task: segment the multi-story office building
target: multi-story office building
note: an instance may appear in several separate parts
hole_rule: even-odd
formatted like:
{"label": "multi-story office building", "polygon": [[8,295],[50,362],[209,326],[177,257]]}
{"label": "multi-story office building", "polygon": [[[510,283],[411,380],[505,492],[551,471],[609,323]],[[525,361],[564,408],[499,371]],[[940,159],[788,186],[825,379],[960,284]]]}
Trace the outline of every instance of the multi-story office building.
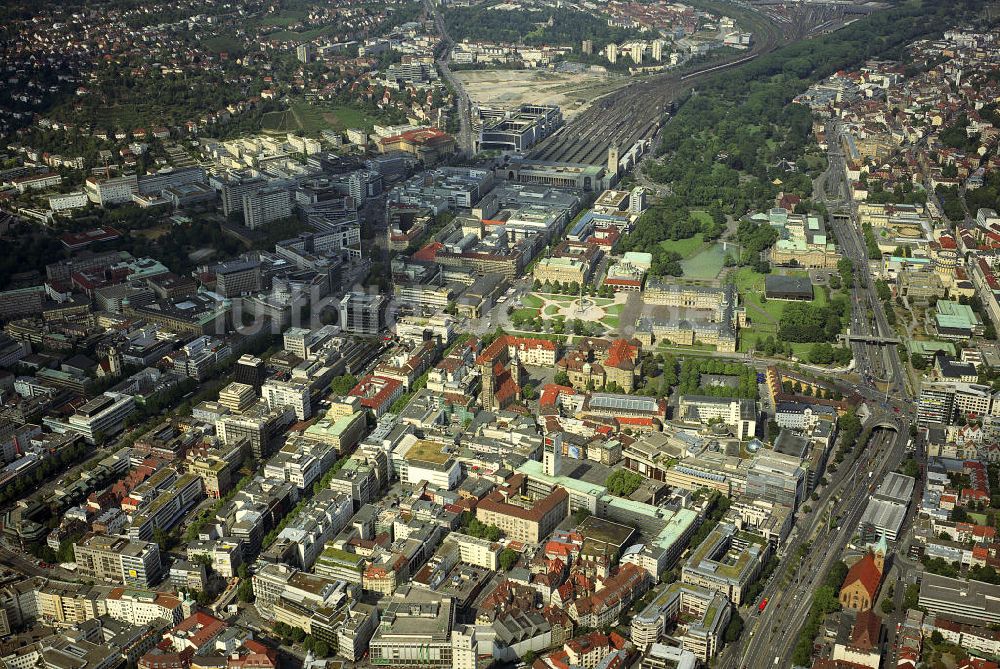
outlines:
{"label": "multi-story office building", "polygon": [[325,471],[334,463],[338,452],[330,445],[297,435],[292,435],[279,452],[270,458],[264,468],[265,477],[288,481],[301,490],[308,488]]}
{"label": "multi-story office building", "polygon": [[731,524],[721,522],[695,550],[682,568],[681,581],[686,584],[692,584],[720,592],[737,606],[742,604],[745,590],[759,574],[763,567],[769,548],[766,542],[757,543],[748,534],[742,534]]}
{"label": "multi-story office building", "polygon": [[478,108],[478,118],[473,121],[479,128],[477,143],[481,150],[497,149],[520,152],[526,151],[562,126],[563,120],[559,107],[552,105],[540,105],[524,104],[515,110],[483,107]]}
{"label": "multi-story office building", "polygon": [[46,299],[46,291],[44,286],[31,286],[0,292],[0,320],[19,318],[27,316],[36,316],[41,313]]}
{"label": "multi-story office building", "polygon": [[135,404],[133,396],[112,392],[106,392],[83,405],[64,422],[57,424],[65,428],[61,431],[73,431],[82,434],[89,443],[93,444],[102,436],[111,436],[123,430],[125,418],[135,410]]}
{"label": "multi-story office building", "polygon": [[223,207],[223,213],[227,218],[232,212],[243,212],[243,195],[261,189],[267,184],[266,179],[258,175],[254,175],[248,172],[231,172],[222,175],[210,177],[209,184],[219,192]]}
{"label": "multi-story office building", "polygon": [[86,207],[89,201],[87,194],[83,191],[73,191],[69,193],[50,195],[48,199],[49,208],[54,212],[61,212]]}
{"label": "multi-story office building", "polygon": [[381,483],[375,463],[354,455],[333,477],[329,483],[330,489],[351,495],[356,509],[376,499],[378,493],[381,487]]}
{"label": "multi-story office building", "polygon": [[202,336],[188,343],[173,358],[173,370],[199,381],[203,380],[215,366],[230,358],[232,354],[232,350],[230,346],[219,339],[207,336]]}
{"label": "multi-story office building", "polygon": [[230,298],[262,290],[263,282],[261,266],[259,262],[246,260],[235,260],[217,265],[214,269],[216,277],[216,288],[215,292],[224,297]]}
{"label": "multi-story office building", "polygon": [[791,429],[807,433],[811,432],[822,420],[836,421],[836,408],[819,405],[787,401],[778,402],[774,417],[779,427]]}
{"label": "multi-story office building", "polygon": [[462,477],[462,469],[460,463],[448,452],[445,443],[418,438],[407,434],[392,454],[392,464],[403,483],[415,485],[422,481],[426,481],[435,486],[448,490],[456,488]]}
{"label": "multi-story office building", "polygon": [[314,572],[319,575],[353,584],[362,585],[367,561],[365,557],[356,553],[350,552],[332,545],[328,545],[319,556],[314,566]]}
{"label": "multi-story office building", "polygon": [[950,424],[955,414],[954,405],[954,393],[949,384],[926,384],[922,387],[918,401],[918,409],[917,413],[918,421],[923,424]]}
{"label": "multi-story office building", "polygon": [[295,381],[283,381],[271,379],[265,382],[261,388],[261,395],[271,410],[286,408],[292,410],[298,420],[306,420],[312,416],[312,409],[310,387],[308,383]]}
{"label": "multi-story office building", "polygon": [[162,619],[176,625],[183,619],[183,609],[181,600],[169,593],[116,588],[105,599],[108,615],[114,619],[134,625],[143,625]]}
{"label": "multi-story office building", "polygon": [[339,305],[340,325],[343,330],[357,334],[366,335],[377,335],[383,327],[387,302],[383,295],[358,292],[354,291],[347,294],[343,297]]}
{"label": "multi-story office building", "polygon": [[187,545],[187,554],[189,561],[202,556],[209,558],[214,572],[227,579],[237,575],[240,566],[243,562],[243,544],[238,541],[225,539],[214,541],[200,541],[192,542]]}
{"label": "multi-story office building", "polygon": [[368,644],[378,624],[377,609],[371,605],[360,603],[351,605],[344,611],[344,622],[338,627],[337,636],[337,655],[342,656],[350,662],[356,662],[360,660],[368,649]]}
{"label": "multi-story office building", "polygon": [[[107,605],[95,588],[62,582],[50,581],[40,585],[27,581],[33,590],[18,589],[18,584],[2,594],[3,599],[2,604],[9,624],[29,625],[32,620],[38,620],[65,625],[78,624],[107,614]],[[105,586],[97,586],[106,592],[109,588]]]}
{"label": "multi-story office building", "polygon": [[497,571],[499,567],[499,556],[502,545],[459,532],[452,532],[446,539],[446,543],[454,543],[458,548],[461,561],[468,564],[479,566],[492,571]]}
{"label": "multi-story office building", "polygon": [[220,391],[219,396],[218,403],[230,412],[235,413],[241,413],[252,406],[259,400],[253,386],[235,381],[226,386]]}
{"label": "multi-story office building", "polygon": [[991,625],[1000,624],[1000,586],[978,581],[946,577],[924,572],[921,579],[918,604],[921,608],[929,613],[959,622],[980,625]]}
{"label": "multi-story office building", "polygon": [[12,180],[13,185],[20,194],[30,191],[37,190],[44,190],[57,187],[62,183],[62,176],[57,173],[45,173],[29,175],[16,178]]}
{"label": "multi-story office building", "polygon": [[679,399],[679,406],[677,414],[682,421],[694,421],[705,423],[720,421],[733,429],[734,436],[740,439],[745,439],[754,436],[756,431],[757,411],[756,404],[753,400],[745,399],[694,395],[682,395]]}
{"label": "multi-story office building", "polygon": [[455,621],[455,612],[451,598],[405,586],[397,591],[387,603],[380,617],[380,623],[370,642],[370,661],[376,665],[390,665],[400,667],[422,667],[432,669],[452,669],[452,631]]}
{"label": "multi-story office building", "polygon": [[307,43],[301,44],[296,47],[296,56],[299,61],[303,63],[309,63],[315,60],[316,56],[316,48],[314,44],[308,41]]}
{"label": "multi-story office building", "polygon": [[201,335],[207,334],[220,335],[229,331],[231,306],[228,300],[219,300],[207,293],[198,293],[161,300],[152,304],[138,306],[130,304],[125,310],[126,314],[163,327],[167,331],[180,334]]}
{"label": "multi-story office building", "polygon": [[243,354],[237,361],[234,367],[234,381],[251,386],[255,392],[259,392],[267,376],[266,366],[263,360],[257,357],[247,354]]}
{"label": "multi-story office building", "polygon": [[915,479],[896,472],[890,472],[881,483],[869,500],[858,525],[858,531],[863,541],[875,541],[883,536],[887,541],[897,541],[915,488]]}
{"label": "multi-story office building", "polygon": [[202,479],[206,495],[212,498],[217,499],[225,495],[237,481],[238,471],[244,460],[246,454],[243,444],[235,444],[188,455],[187,463],[188,471]]}
{"label": "multi-story office building", "polygon": [[163,573],[158,545],[143,541],[131,541],[127,539],[97,534],[88,534],[74,545],[74,553],[79,573],[92,578],[121,584],[127,587],[148,588],[161,580]]}
{"label": "multi-story office building", "polygon": [[345,584],[320,576],[303,572],[284,564],[276,563],[266,563],[255,570],[252,581],[253,589],[256,600],[255,605],[264,616],[273,617],[275,608],[283,599],[316,609],[322,606],[334,604],[346,597]]}
{"label": "multi-story office building", "polygon": [[957,382],[925,383],[921,389],[917,408],[918,421],[922,424],[936,423],[951,424],[960,416],[968,418],[992,415],[1000,408],[1000,402],[994,401],[996,397],[988,386],[977,384]]}
{"label": "multi-story office building", "polygon": [[271,452],[274,440],[282,428],[294,421],[294,413],[287,409],[270,410],[265,402],[259,402],[240,414],[222,415],[216,422],[217,434],[225,445],[236,444],[244,440],[248,441],[250,452],[254,458],[261,459]]}
{"label": "multi-story office building", "polygon": [[495,491],[481,500],[476,511],[477,519],[481,522],[498,526],[508,538],[522,542],[536,543],[549,534],[568,514],[568,504],[569,496],[564,488],[556,488],[548,495],[539,499],[528,498],[521,492],[526,483],[526,477],[518,473]]}
{"label": "multi-story office building", "polygon": [[452,318],[445,314],[437,314],[429,317],[407,316],[400,317],[396,322],[396,334],[399,339],[420,346],[428,337],[439,339],[442,345],[448,346],[453,334],[453,325]]}
{"label": "multi-story office building", "polygon": [[176,169],[166,169],[158,173],[137,177],[137,192],[144,195],[157,194],[166,189],[185,186],[192,184],[206,184],[206,171],[201,166],[193,166]]}
{"label": "multi-story office building", "polygon": [[295,564],[311,570],[326,542],[346,527],[353,515],[353,502],[349,496],[330,490],[320,490],[310,501],[308,506],[293,518],[278,536],[278,544],[291,543]]}
{"label": "multi-story office building", "polygon": [[685,623],[678,631],[682,648],[691,653],[707,664],[722,646],[725,629],[732,615],[732,606],[726,596],[714,590],[686,583],[673,583],[666,588],[638,614],[633,617],[631,627],[631,641],[639,649],[648,653],[666,633],[668,626],[676,622],[682,614],[685,618]]}
{"label": "multi-story office building", "polygon": [[785,456],[775,452],[757,455],[747,473],[746,491],[752,497],[766,500],[770,502],[784,504],[796,510],[806,494],[806,477],[799,458]]}
{"label": "multi-story office building", "polygon": [[269,187],[243,194],[243,202],[244,224],[249,229],[254,230],[271,222],[292,216],[292,203],[290,191],[283,187]]}
{"label": "multi-story office building", "polygon": [[283,345],[284,349],[304,360],[308,358],[318,351],[339,333],[340,329],[333,325],[327,325],[313,330],[296,327],[290,328],[283,333]]}
{"label": "multi-story office building", "polygon": [[129,538],[136,541],[152,539],[154,532],[157,528],[166,531],[170,530],[196,502],[203,497],[203,483],[200,477],[191,472],[178,477],[174,476],[170,477],[170,481],[141,501],[127,530]]}

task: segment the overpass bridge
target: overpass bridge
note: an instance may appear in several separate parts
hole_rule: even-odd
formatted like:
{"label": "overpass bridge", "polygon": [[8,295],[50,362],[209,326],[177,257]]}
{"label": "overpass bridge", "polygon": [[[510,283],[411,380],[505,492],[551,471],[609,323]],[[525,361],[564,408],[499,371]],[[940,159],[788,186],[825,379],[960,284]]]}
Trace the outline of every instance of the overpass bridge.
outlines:
{"label": "overpass bridge", "polygon": [[873,334],[862,334],[842,334],[838,336],[841,341],[852,342],[858,342],[876,345],[886,345],[890,344],[895,345],[901,343],[900,339],[896,337],[886,336],[881,336]]}

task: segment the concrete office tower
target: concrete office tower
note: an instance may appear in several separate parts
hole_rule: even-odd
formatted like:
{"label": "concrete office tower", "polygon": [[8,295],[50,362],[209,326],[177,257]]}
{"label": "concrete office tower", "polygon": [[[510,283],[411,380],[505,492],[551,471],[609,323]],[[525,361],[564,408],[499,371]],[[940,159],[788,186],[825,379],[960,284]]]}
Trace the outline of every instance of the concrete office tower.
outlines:
{"label": "concrete office tower", "polygon": [[251,230],[256,229],[273,221],[289,217],[292,212],[291,196],[288,189],[281,187],[267,188],[244,194],[243,199],[244,225]]}
{"label": "concrete office tower", "polygon": [[249,354],[243,354],[238,360],[234,368],[234,380],[238,382],[252,387],[255,392],[259,392],[261,387],[267,376],[266,366],[262,359]]}
{"label": "concrete office tower", "polygon": [[633,214],[640,214],[645,210],[647,202],[646,194],[646,189],[641,186],[633,188],[629,196],[629,212]]}
{"label": "concrete office tower", "polygon": [[546,476],[553,477],[561,476],[562,436],[559,432],[553,435],[545,437],[544,441],[543,458],[543,471]]}

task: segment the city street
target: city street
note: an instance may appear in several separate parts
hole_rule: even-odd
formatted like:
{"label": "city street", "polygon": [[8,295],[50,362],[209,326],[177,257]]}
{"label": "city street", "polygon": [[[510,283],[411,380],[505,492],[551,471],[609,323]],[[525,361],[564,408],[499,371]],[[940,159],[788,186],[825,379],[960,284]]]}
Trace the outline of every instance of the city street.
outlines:
{"label": "city street", "polygon": [[[768,597],[768,604],[761,614],[752,605],[746,609],[747,625],[739,642],[721,653],[719,667],[741,667],[790,666],[798,630],[808,615],[814,594],[833,564],[842,559],[845,548],[855,533],[871,492],[888,472],[895,470],[902,461],[909,438],[913,409],[912,395],[894,345],[852,341],[856,369],[861,373],[863,382],[852,387],[866,400],[870,413],[865,424],[871,435],[861,454],[848,466],[842,464],[814,505],[813,512],[798,520],[795,537],[786,547],[785,556],[795,556],[802,545],[823,547],[815,551],[808,551],[793,572],[786,557],[770,579],[761,597]],[[837,128],[832,125],[829,169],[816,180],[814,197],[830,206],[833,229],[841,249],[855,266],[855,281],[853,291],[852,334],[862,334],[880,338],[894,335],[877,298],[865,248],[853,209],[843,200],[848,192]],[[835,507],[838,512],[833,528],[824,513],[830,513]],[[884,394],[875,385],[876,379],[884,379],[886,390]],[[902,597],[904,587],[897,587],[893,597]]]}

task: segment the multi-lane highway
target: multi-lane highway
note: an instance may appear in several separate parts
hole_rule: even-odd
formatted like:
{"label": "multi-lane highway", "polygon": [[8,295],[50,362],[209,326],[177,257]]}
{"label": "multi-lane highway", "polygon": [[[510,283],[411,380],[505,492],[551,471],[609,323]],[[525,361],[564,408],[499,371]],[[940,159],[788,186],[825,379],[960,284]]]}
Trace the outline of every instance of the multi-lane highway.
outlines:
{"label": "multi-lane highway", "polygon": [[467,155],[472,155],[475,150],[471,119],[471,105],[467,94],[461,82],[451,71],[449,66],[451,49],[454,43],[449,34],[442,16],[432,0],[424,0],[426,10],[433,19],[441,39],[440,52],[437,62],[442,75],[454,91],[460,126],[456,139],[460,150]]}
{"label": "multi-lane highway", "polygon": [[[858,342],[851,343],[861,382],[854,387],[865,400],[871,414],[866,424],[871,434],[863,453],[854,461],[838,470],[813,506],[812,513],[798,520],[796,534],[785,551],[789,558],[775,571],[762,596],[768,597],[768,605],[761,614],[751,607],[746,610],[748,624],[741,641],[720,658],[720,665],[726,667],[790,666],[798,629],[808,614],[813,595],[832,565],[841,558],[845,546],[856,530],[872,489],[886,473],[895,469],[903,458],[913,416],[911,396],[895,346]],[[893,334],[876,294],[864,243],[848,198],[842,154],[839,149],[838,130],[833,124],[827,131],[830,138],[829,169],[815,183],[814,200],[825,202],[832,210],[841,213],[831,221],[841,251],[853,262],[855,280],[852,295],[851,333],[890,338]],[[800,562],[796,556],[804,544],[816,548],[805,552]],[[886,393],[875,385],[877,380],[886,383]]]}
{"label": "multi-lane highway", "polygon": [[907,435],[901,424],[896,430],[880,428],[873,430],[863,453],[848,466],[846,460],[813,506],[813,511],[797,523],[797,534],[787,547],[785,559],[768,582],[762,596],[769,599],[763,612],[758,613],[751,604],[741,613],[747,621],[741,641],[720,658],[719,667],[749,667],[792,666],[790,658],[797,640],[795,632],[807,617],[814,593],[831,567],[842,558],[844,547],[856,531],[873,486],[887,473],[898,466],[903,454]]}
{"label": "multi-lane highway", "polygon": [[[761,595],[768,598],[768,604],[762,614],[751,608],[746,611],[749,620],[741,641],[720,657],[720,667],[751,667],[790,666],[798,630],[808,614],[813,595],[834,563],[841,559],[845,546],[855,532],[872,490],[885,474],[897,468],[904,457],[914,413],[912,398],[895,346],[852,342],[856,366],[863,380],[854,387],[865,400],[869,413],[865,432],[870,435],[862,452],[852,463],[846,460],[814,503],[812,512],[799,519],[796,534],[785,551],[790,558],[782,562]],[[843,197],[847,192],[837,128],[833,125],[830,129],[830,169],[817,180],[814,198],[840,210],[842,215],[834,216],[832,223],[841,251],[853,262],[855,281],[852,296],[851,332],[886,338],[893,335],[875,291],[866,249],[853,211]],[[815,548],[805,552],[800,562],[795,557],[804,544]],[[876,387],[876,379],[884,379],[886,391]]]}

